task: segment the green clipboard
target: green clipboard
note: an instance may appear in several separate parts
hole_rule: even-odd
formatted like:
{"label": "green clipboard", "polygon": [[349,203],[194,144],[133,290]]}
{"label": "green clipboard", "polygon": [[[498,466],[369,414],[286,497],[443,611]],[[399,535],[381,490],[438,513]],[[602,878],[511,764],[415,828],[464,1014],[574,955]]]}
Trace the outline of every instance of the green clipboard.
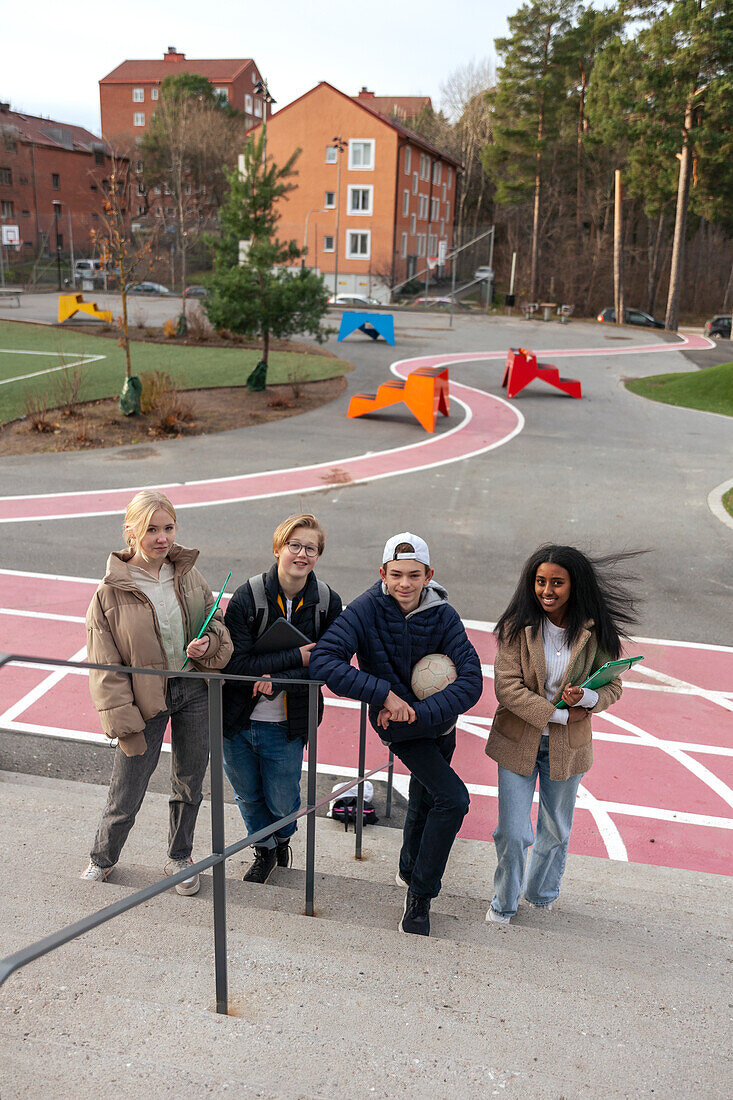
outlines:
{"label": "green clipboard", "polygon": [[[593,690],[608,683],[615,678],[628,670],[636,663],[643,660],[643,656],[625,658],[607,662],[600,667],[579,686],[583,688],[589,688]],[[567,704],[561,700],[554,706],[558,709],[567,709]]]}
{"label": "green clipboard", "polygon": [[[217,610],[228,583],[232,575],[230,570],[221,589],[213,605],[202,626],[193,641],[202,637],[209,623]],[[190,659],[188,655],[180,671],[184,671]]]}

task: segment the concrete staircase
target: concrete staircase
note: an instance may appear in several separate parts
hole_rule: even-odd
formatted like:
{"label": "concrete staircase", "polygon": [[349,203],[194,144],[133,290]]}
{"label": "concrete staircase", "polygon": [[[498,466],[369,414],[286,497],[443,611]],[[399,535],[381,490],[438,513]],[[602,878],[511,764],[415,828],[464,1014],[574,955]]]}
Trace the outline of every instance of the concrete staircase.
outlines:
{"label": "concrete staircase", "polygon": [[[229,860],[227,920],[231,1016],[215,1014],[210,875],[196,897],[163,896],[25,968],[0,990],[0,1093],[1,1097],[178,1097],[182,1095],[285,1097],[566,1097],[727,1097],[729,1093],[725,943],[729,879],[571,856],[560,902],[550,915],[522,907],[509,929],[484,923],[494,865],[493,846],[474,841],[457,841],[441,895],[433,904],[431,938],[408,937],[397,931],[405,891],[393,884],[400,834],[379,826],[365,831],[365,860],[353,861],[353,835],[330,821],[318,821],[316,918],[303,917],[304,830],[295,838],[295,868],[277,871],[264,888],[239,881],[249,858]],[[78,880],[105,796],[103,786],[0,772],[1,938],[3,955],[159,877],[165,860],[167,798],[149,793],[112,882],[91,885]],[[201,813],[196,856],[209,849],[208,806]],[[242,835],[237,808],[227,805],[227,837]]]}

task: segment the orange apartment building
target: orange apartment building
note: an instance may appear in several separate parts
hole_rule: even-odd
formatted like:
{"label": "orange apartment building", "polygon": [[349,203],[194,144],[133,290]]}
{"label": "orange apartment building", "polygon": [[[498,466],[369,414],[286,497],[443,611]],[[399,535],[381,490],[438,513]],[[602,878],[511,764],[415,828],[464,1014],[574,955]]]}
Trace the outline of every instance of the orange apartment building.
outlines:
{"label": "orange apartment building", "polygon": [[[298,147],[296,188],[282,202],[277,232],[280,239],[294,239],[307,250],[305,264],[320,273],[329,289],[338,293],[364,293],[388,301],[389,288],[407,279],[449,251],[452,245],[458,161],[429,144],[425,139],[371,106],[372,98],[349,97],[324,81],[273,115],[267,122],[267,154],[282,165]],[[341,150],[335,139],[341,137]]]}
{"label": "orange apartment building", "polygon": [[103,202],[112,163],[106,143],[82,127],[10,110],[9,103],[0,103],[0,224],[10,230],[18,241],[13,247],[25,256],[74,251],[76,256],[89,256],[92,251],[91,231],[100,229],[103,222]]}
{"label": "orange apartment building", "polygon": [[226,99],[231,107],[243,113],[249,126],[255,126],[264,117],[269,117],[269,106],[254,88],[263,79],[253,59],[190,59],[170,45],[161,60],[126,60],[99,81],[102,134],[113,144],[118,143],[126,147],[132,139],[139,137],[145,132],[155,114],[161,82],[168,76],[189,73],[206,77],[219,94]]}

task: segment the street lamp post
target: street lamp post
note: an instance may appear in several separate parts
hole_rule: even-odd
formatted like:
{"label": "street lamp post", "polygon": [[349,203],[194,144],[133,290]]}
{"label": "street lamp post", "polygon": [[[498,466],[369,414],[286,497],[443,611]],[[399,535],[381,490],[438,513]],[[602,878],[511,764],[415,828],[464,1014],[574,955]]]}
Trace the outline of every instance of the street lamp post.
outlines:
{"label": "street lamp post", "polygon": [[335,258],[334,271],[334,299],[338,294],[338,267],[339,245],[340,202],[341,165],[342,153],[346,148],[346,144],[341,135],[334,137],[333,142],[337,150],[337,197],[336,214],[335,245],[334,254]]}
{"label": "street lamp post", "polygon": [[261,96],[263,101],[263,159],[264,167],[266,170],[266,162],[267,122],[268,108],[276,102],[269,92],[266,80],[259,80],[254,87],[254,92]]}
{"label": "street lamp post", "polygon": [[303,256],[301,262],[301,269],[305,270],[305,255],[307,251],[308,230],[309,224],[309,219],[312,213],[322,213],[326,211],[322,208],[315,208],[308,211],[305,220],[303,247]]}
{"label": "street lamp post", "polygon": [[55,200],[53,204],[54,216],[57,272],[57,282],[58,290],[62,291],[61,258],[60,231],[60,225],[61,203]]}

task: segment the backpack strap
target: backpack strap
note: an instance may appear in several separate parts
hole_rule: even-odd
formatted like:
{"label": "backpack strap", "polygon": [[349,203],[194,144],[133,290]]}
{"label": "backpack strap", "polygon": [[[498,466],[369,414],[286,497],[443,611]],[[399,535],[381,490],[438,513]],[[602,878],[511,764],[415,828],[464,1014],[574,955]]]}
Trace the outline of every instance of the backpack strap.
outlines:
{"label": "backpack strap", "polygon": [[269,605],[267,599],[265,587],[265,580],[266,574],[260,573],[249,578],[248,583],[252,593],[255,612],[255,625],[256,637],[260,637],[268,625],[269,613]]}
{"label": "backpack strap", "polygon": [[318,593],[319,597],[315,618],[315,630],[317,640],[320,636],[322,631],[322,625],[327,616],[330,600],[331,591],[328,585],[321,580],[317,580]]}

